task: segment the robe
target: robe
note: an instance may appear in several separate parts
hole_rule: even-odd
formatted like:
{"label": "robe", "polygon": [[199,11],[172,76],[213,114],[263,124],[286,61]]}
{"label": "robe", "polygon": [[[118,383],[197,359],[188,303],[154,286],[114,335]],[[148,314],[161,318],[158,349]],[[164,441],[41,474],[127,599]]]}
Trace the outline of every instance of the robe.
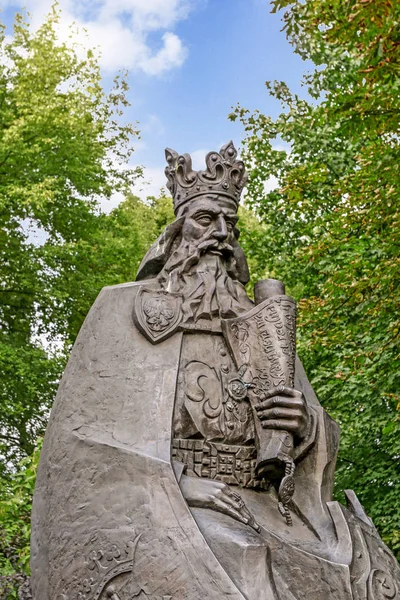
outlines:
{"label": "robe", "polygon": [[294,503],[298,508],[292,528],[287,527],[277,511],[274,491],[240,488],[241,495],[261,526],[260,534],[227,516],[207,509],[189,509],[179,487],[183,461],[172,459],[180,365],[188,339],[200,334],[177,331],[154,346],[139,330],[133,319],[135,300],[143,283],[132,283],[103,288],[83,324],[61,382],[44,441],[33,504],[31,558],[33,600],[143,600],[306,600],[354,600],[396,598],[400,578],[395,562],[352,492],[348,492],[348,508],[332,501],[333,474],[338,444],[338,429],[319,404],[298,360],[295,387],[302,391],[318,425],[310,448],[297,464]]}

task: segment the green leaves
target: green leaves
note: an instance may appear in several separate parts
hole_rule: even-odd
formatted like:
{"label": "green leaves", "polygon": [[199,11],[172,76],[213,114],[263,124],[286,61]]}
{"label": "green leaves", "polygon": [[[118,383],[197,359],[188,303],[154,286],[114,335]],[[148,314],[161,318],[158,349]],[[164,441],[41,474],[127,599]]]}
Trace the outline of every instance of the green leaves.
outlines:
{"label": "green leaves", "polygon": [[[90,246],[101,224],[96,198],[109,196],[117,191],[124,192],[138,174],[127,166],[132,151],[131,140],[138,134],[133,126],[122,122],[121,111],[126,104],[126,79],[119,75],[108,97],[102,89],[100,69],[92,51],[85,60],[79,59],[75,46],[59,43],[55,30],[60,18],[57,3],[36,33],[32,34],[28,23],[21,14],[16,16],[13,41],[1,44],[0,54],[0,246],[1,262],[0,307],[0,430],[0,470],[32,451],[35,438],[44,425],[57,382],[65,362],[64,345],[74,338],[84,315],[78,305],[79,291],[71,286],[90,264],[89,256],[77,258],[80,248]],[[39,242],[33,239],[27,228],[39,232]],[[91,299],[100,288],[92,286]]]}
{"label": "green leaves", "polygon": [[[400,4],[385,1],[279,0],[272,3],[275,10],[286,9],[283,18],[288,39],[303,58],[314,62],[317,67],[303,79],[311,100],[301,100],[281,82],[268,82],[268,91],[282,103],[283,111],[274,121],[269,117],[237,107],[235,112],[247,131],[244,158],[252,166],[248,192],[249,201],[267,228],[265,244],[269,250],[266,263],[269,276],[285,280],[290,292],[298,299],[300,308],[299,351],[324,406],[341,425],[342,437],[335,490],[340,499],[346,487],[354,488],[385,539],[395,551],[399,549],[400,511],[396,497],[400,492],[399,390],[400,280],[399,240],[400,236],[400,195],[399,158],[400,102],[398,68],[400,61],[400,44],[398,32]],[[264,184],[272,176],[277,178],[277,187],[271,193]],[[274,150],[274,144],[283,142],[288,145],[288,150]]]}
{"label": "green leaves", "polygon": [[18,471],[14,476],[12,481],[0,488],[0,575],[0,597],[10,599],[19,597],[17,590],[26,579],[26,575],[30,573],[29,567],[30,553],[30,535],[31,529],[30,520],[32,505],[32,500],[42,441],[40,437],[31,456],[23,460],[18,466]]}

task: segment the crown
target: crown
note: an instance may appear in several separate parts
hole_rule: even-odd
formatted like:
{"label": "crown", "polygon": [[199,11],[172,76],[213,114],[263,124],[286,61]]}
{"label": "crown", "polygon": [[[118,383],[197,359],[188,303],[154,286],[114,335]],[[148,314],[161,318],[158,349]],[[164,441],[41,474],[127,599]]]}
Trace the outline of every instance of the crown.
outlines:
{"label": "crown", "polygon": [[207,154],[205,161],[207,169],[199,171],[192,170],[192,161],[189,154],[180,155],[174,150],[167,148],[165,153],[168,166],[164,169],[168,180],[167,186],[173,197],[175,214],[177,214],[178,208],[188,201],[198,196],[212,193],[226,196],[233,200],[237,207],[239,203],[241,193],[247,179],[244,163],[240,160],[236,160],[237,151],[231,141],[222,147],[219,153],[214,151]]}

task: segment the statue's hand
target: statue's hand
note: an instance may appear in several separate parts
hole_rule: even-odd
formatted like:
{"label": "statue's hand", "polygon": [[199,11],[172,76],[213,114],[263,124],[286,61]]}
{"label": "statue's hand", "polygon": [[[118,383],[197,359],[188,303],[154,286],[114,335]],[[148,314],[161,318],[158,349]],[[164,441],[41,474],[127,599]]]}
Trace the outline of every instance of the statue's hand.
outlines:
{"label": "statue's hand", "polygon": [[291,433],[297,438],[301,440],[305,437],[307,431],[309,420],[309,415],[303,394],[295,389],[282,386],[268,390],[267,398],[262,401],[255,409],[262,423],[262,427],[268,429],[285,430]]}
{"label": "statue's hand", "polygon": [[239,494],[231,489],[228,485],[218,481],[199,477],[191,477],[184,474],[180,480],[180,488],[189,506],[203,508],[209,508],[226,514],[235,519],[260,531],[259,525],[255,522],[254,518],[248,510]]}

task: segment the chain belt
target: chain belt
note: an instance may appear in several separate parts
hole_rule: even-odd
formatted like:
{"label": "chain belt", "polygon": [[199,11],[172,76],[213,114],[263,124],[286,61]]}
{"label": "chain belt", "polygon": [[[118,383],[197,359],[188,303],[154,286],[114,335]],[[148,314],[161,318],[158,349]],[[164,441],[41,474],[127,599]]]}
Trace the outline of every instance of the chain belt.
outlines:
{"label": "chain belt", "polygon": [[255,474],[256,456],[256,446],[236,446],[202,440],[184,439],[174,439],[172,443],[172,458],[186,465],[186,474],[218,480],[230,485],[236,485],[248,488],[268,488],[268,483],[257,478]]}

